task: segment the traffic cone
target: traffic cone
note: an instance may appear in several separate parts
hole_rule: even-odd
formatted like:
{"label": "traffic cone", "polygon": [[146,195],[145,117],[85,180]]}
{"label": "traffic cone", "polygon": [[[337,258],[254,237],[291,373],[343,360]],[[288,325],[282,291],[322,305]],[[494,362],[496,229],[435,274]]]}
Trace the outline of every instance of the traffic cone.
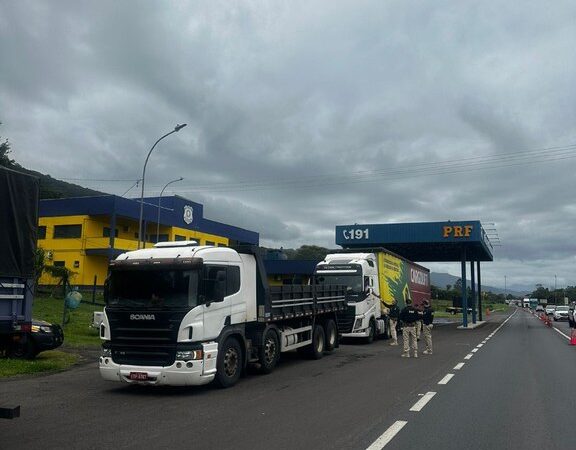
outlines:
{"label": "traffic cone", "polygon": [[576,345],[576,328],[573,328],[571,332],[570,343],[570,345]]}

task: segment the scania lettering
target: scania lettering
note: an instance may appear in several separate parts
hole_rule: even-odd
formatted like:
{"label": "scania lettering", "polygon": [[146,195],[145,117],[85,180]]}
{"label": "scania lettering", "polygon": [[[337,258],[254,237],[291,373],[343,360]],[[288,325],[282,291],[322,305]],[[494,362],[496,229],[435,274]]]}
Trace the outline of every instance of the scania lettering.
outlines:
{"label": "scania lettering", "polygon": [[273,370],[282,352],[296,350],[312,359],[318,359],[338,346],[339,336],[351,330],[338,328],[338,316],[347,310],[346,287],[330,284],[303,286],[268,286],[263,263],[257,248],[249,247],[235,249],[209,246],[198,246],[192,241],[158,243],[155,247],[124,253],[111,263],[105,296],[106,304],[100,327],[100,336],[103,342],[99,368],[102,377],[107,380],[148,385],[202,385],[214,381],[223,388],[235,384],[248,364],[255,364],[263,374]]}
{"label": "scania lettering", "polygon": [[395,302],[401,310],[405,305],[408,298],[419,308],[423,301],[430,298],[430,285],[429,270],[384,249],[359,249],[353,253],[346,251],[327,255],[324,261],[318,264],[315,271],[315,283],[319,285],[326,284],[342,284],[347,286],[347,312],[338,316],[340,329],[351,329],[350,333],[344,333],[342,337],[361,338],[370,344],[376,336],[390,337],[388,310]]}

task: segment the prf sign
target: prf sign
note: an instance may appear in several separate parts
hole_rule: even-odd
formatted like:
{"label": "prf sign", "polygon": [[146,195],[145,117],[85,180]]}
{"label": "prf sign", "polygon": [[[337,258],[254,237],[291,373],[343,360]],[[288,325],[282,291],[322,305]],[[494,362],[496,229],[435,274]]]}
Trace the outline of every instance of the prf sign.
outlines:
{"label": "prf sign", "polygon": [[470,237],[473,227],[472,225],[456,226],[445,225],[443,228],[443,238],[448,238],[452,237],[455,238],[459,238]]}

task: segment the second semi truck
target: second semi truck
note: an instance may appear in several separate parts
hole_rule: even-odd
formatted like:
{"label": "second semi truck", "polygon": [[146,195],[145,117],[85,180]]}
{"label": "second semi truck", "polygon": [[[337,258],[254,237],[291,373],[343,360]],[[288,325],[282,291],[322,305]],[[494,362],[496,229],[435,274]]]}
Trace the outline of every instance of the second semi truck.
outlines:
{"label": "second semi truck", "polygon": [[428,269],[384,249],[360,249],[353,252],[342,252],[327,255],[325,259],[317,265],[315,272],[315,283],[322,285],[338,284],[347,286],[347,309],[345,314],[340,316],[341,327],[350,329],[350,333],[344,333],[342,337],[361,338],[370,343],[378,336],[390,337],[389,321],[387,314],[388,308],[396,303],[401,310],[406,304],[406,300],[410,299],[417,308],[426,300],[430,300],[430,278]]}

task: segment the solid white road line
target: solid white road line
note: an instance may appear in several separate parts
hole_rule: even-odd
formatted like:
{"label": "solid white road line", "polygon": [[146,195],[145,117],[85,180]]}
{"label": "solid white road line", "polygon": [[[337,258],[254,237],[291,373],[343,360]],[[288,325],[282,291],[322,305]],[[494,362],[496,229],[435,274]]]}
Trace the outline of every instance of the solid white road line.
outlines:
{"label": "solid white road line", "polygon": [[552,328],[564,337],[569,340],[570,340],[570,337],[555,327]]}
{"label": "solid white road line", "polygon": [[468,360],[472,358],[473,356],[473,354],[471,353],[467,355],[463,358],[466,360]]}
{"label": "solid white road line", "polygon": [[422,396],[410,409],[410,411],[418,412],[422,410],[425,405],[436,395],[436,392],[428,392]]}
{"label": "solid white road line", "polygon": [[447,384],[454,376],[455,375],[450,373],[446,375],[442,380],[438,382],[438,384],[443,385]]}
{"label": "solid white road line", "polygon": [[384,448],[394,437],[407,423],[407,421],[397,421],[392,425],[375,441],[366,449],[368,450],[380,450]]}
{"label": "solid white road line", "polygon": [[454,370],[459,370],[463,367],[465,363],[461,362],[462,363],[458,363],[453,369]]}

